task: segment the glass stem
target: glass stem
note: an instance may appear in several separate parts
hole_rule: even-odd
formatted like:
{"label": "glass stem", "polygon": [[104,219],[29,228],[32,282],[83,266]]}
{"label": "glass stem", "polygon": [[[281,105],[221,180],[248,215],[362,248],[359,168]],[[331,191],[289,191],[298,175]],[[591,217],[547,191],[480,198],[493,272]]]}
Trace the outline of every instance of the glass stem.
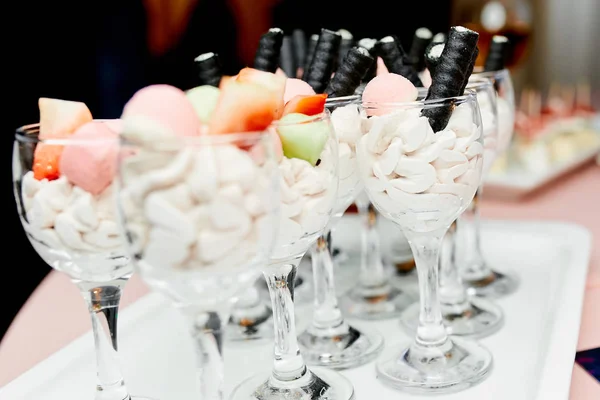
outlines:
{"label": "glass stem", "polygon": [[442,249],[439,264],[439,295],[443,314],[461,314],[469,308],[469,304],[465,288],[463,286],[456,262],[456,253],[457,239],[456,230],[458,225],[454,222],[444,237],[442,243]]}
{"label": "glass stem", "polygon": [[223,322],[228,320],[226,310],[212,311],[199,310],[192,308],[188,308],[183,311],[189,322],[190,330],[195,347],[197,364],[197,380],[199,387],[199,391],[202,400],[223,400],[224,373],[224,363],[222,355],[223,331]]}
{"label": "glass stem", "polygon": [[377,229],[377,212],[374,206],[370,202],[368,205],[359,208],[359,213],[363,220],[363,229],[361,235],[361,262],[359,280],[360,285],[371,288],[376,287],[387,286],[386,276],[381,254],[379,236]]}
{"label": "glass stem", "polygon": [[439,282],[438,275],[439,270],[438,266],[440,250],[442,242],[446,229],[442,229],[436,231],[423,233],[406,230],[404,233],[408,240],[415,259],[418,276],[420,296],[420,307],[419,324],[417,329],[416,344],[423,346],[438,346],[446,342],[447,338],[446,331],[443,324],[440,303],[438,286]]}
{"label": "glass stem", "polygon": [[306,375],[307,369],[299,349],[295,324],[294,297],[294,283],[298,266],[302,256],[279,263],[270,265],[265,269],[264,274],[267,282],[272,303],[275,341],[274,346],[274,362],[271,380],[271,384],[279,387],[278,383],[283,383],[299,379]]}
{"label": "glass stem", "polygon": [[457,249],[457,256],[463,277],[469,280],[477,280],[482,279],[488,276],[490,272],[486,264],[483,259],[480,246],[480,212],[479,205],[482,195],[482,184],[478,189],[473,200],[468,208],[457,220],[458,225],[457,229],[459,237],[459,246]]}
{"label": "glass stem", "polygon": [[122,289],[127,281],[127,277],[113,281],[100,283],[88,282],[76,282],[87,304],[91,316],[96,356],[97,371],[96,400],[126,400],[130,399],[121,371],[118,358],[117,321]]}
{"label": "glass stem", "polygon": [[312,251],[312,262],[314,289],[314,308],[312,322],[312,331],[320,332],[327,335],[344,333],[336,330],[345,328],[346,332],[349,327],[345,326],[342,314],[338,306],[337,297],[334,279],[334,266],[330,251],[330,243],[331,233],[328,231],[318,238],[316,243]]}

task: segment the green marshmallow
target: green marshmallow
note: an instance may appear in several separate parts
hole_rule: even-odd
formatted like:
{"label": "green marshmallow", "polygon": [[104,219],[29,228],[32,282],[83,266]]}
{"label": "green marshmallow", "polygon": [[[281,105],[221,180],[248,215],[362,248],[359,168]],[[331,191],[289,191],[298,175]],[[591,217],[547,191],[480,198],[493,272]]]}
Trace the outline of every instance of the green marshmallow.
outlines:
{"label": "green marshmallow", "polygon": [[208,123],[214,111],[220,94],[220,89],[216,87],[208,85],[202,85],[186,91],[186,95],[192,104],[198,116],[202,123]]}
{"label": "green marshmallow", "polygon": [[314,117],[298,113],[290,113],[280,119],[277,129],[283,148],[283,154],[288,158],[295,158],[304,160],[315,166],[324,148],[330,134],[330,125],[325,121],[313,121]]}

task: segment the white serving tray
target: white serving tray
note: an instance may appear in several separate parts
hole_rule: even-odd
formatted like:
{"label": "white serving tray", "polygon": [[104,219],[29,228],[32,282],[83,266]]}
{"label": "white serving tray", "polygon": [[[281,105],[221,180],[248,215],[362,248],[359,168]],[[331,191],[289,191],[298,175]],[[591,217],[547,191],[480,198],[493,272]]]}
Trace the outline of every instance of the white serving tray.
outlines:
{"label": "white serving tray", "polygon": [[536,172],[515,167],[514,169],[503,173],[490,173],[485,180],[485,197],[507,200],[517,200],[541,188],[560,177],[574,170],[593,159],[600,156],[600,144],[579,152],[575,156],[564,162],[555,164],[549,168],[542,171]]}
{"label": "white serving tray", "polygon": [[[583,228],[569,224],[545,222],[487,222],[483,224],[483,246],[486,257],[499,267],[508,266],[520,274],[522,282],[518,293],[499,301],[506,314],[506,323],[498,333],[481,341],[494,353],[494,369],[489,378],[479,385],[460,393],[441,397],[445,399],[480,400],[568,400],[572,368],[578,335],[585,282],[590,254],[591,234]],[[150,294],[123,311],[121,315],[120,343],[124,373],[132,393],[149,396],[158,400],[198,400],[193,369],[194,361],[191,343],[182,320],[160,295]],[[93,400],[95,377],[92,336],[88,333],[45,360],[0,390],[0,400]],[[271,343],[226,344],[226,365],[227,393],[243,378],[271,365]],[[370,364],[342,372],[354,383],[356,400],[419,399],[388,388],[376,380],[374,364]],[[355,215],[342,220],[336,242],[343,249],[357,249],[359,225]],[[403,337],[398,321],[394,320],[366,323],[384,333],[387,346],[394,345],[395,340]],[[309,320],[310,310],[297,310],[300,330]],[[386,222],[381,224],[384,239],[394,237],[389,231],[394,228]],[[366,322],[352,321],[358,327]]]}

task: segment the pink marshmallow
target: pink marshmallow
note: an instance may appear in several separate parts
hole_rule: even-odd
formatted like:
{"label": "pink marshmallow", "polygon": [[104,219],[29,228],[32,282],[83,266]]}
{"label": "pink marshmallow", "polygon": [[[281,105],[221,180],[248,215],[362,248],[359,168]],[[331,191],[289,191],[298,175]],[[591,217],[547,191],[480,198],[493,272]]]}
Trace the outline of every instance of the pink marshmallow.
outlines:
{"label": "pink marshmallow", "polygon": [[284,103],[286,103],[294,97],[298,95],[314,95],[316,94],[313,88],[309,84],[304,81],[300,79],[292,78],[288,78],[286,82],[284,96]]}
{"label": "pink marshmallow", "polygon": [[186,96],[184,92],[179,89],[169,85],[160,84],[162,85],[152,85],[139,90],[129,101],[125,106],[122,115],[122,119],[130,117],[144,117],[150,119],[159,124],[174,135],[179,136],[199,136],[201,123],[191,103]]}
{"label": "pink marshmallow", "polygon": [[[388,73],[389,74],[378,75],[369,82],[365,88],[362,97],[363,103],[377,103],[402,103],[415,101],[418,97],[418,90],[409,80],[398,74]],[[367,106],[367,113],[369,116],[378,115],[383,115],[389,112],[384,109],[369,109]]]}
{"label": "pink marshmallow", "polygon": [[378,56],[377,61],[376,75],[381,75],[389,73],[389,71],[382,58]]}
{"label": "pink marshmallow", "polygon": [[69,138],[69,142],[65,146],[60,159],[60,171],[71,183],[96,196],[112,183],[116,173],[118,155],[119,151],[118,134],[110,128],[109,124],[98,121],[92,121],[82,126]]}

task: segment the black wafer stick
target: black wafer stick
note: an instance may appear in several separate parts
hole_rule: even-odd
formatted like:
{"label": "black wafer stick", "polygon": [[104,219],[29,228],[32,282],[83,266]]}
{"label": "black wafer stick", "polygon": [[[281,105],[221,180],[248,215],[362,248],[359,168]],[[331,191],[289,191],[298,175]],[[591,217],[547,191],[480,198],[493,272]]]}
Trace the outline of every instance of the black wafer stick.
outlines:
{"label": "black wafer stick", "polygon": [[468,84],[470,76],[472,75],[479,53],[479,49],[480,48],[476,47],[471,59],[470,63],[468,67],[460,94],[464,94],[464,92]]}
{"label": "black wafer stick", "polygon": [[[464,81],[469,79],[469,70],[473,56],[476,51],[479,34],[462,26],[451,28],[450,32],[439,62],[435,69],[435,73],[432,77],[432,83],[429,89],[426,99],[431,100],[447,98],[458,96],[462,94]],[[442,106],[427,108],[422,111],[422,115],[427,117],[434,132],[442,131],[447,125],[452,113],[454,107],[452,103]]]}
{"label": "black wafer stick", "polygon": [[317,43],[319,38],[319,34],[314,34],[310,36],[308,43],[307,49],[304,66],[304,74],[303,79],[306,74],[309,68],[313,58]]}
{"label": "black wafer stick", "polygon": [[194,59],[198,74],[199,81],[199,85],[207,85],[219,87],[220,82],[223,75],[223,71],[222,64],[218,55],[218,54],[211,52],[201,54]]}
{"label": "black wafer stick", "polygon": [[331,78],[338,55],[341,39],[341,34],[327,29],[322,29],[315,49],[311,63],[303,78],[318,94],[324,92]]}
{"label": "black wafer stick", "polygon": [[281,49],[284,36],[284,32],[279,28],[271,28],[266,33],[261,36],[254,60],[254,68],[258,70],[274,73],[278,69]]}
{"label": "black wafer stick", "polygon": [[426,27],[421,27],[416,30],[414,34],[413,40],[409,52],[408,57],[411,63],[418,72],[425,70],[425,59],[424,61],[425,50],[429,44],[432,40],[433,36],[432,32]]}
{"label": "black wafer stick", "polygon": [[[294,51],[295,62],[297,67],[303,67],[305,64],[307,52],[307,46],[306,37],[304,31],[300,29],[295,29],[292,33],[292,47]],[[294,78],[297,76],[294,74]]]}
{"label": "black wafer stick", "polygon": [[285,72],[288,77],[292,78],[296,78],[297,65],[293,48],[292,36],[284,36],[281,47],[279,65],[281,69]]}
{"label": "black wafer stick", "polygon": [[439,61],[445,45],[444,43],[437,43],[431,42],[427,48],[425,52],[425,62],[426,66],[430,73],[432,78],[435,73],[435,69]]}
{"label": "black wafer stick", "polygon": [[377,53],[383,60],[389,72],[401,75],[408,79],[410,81],[417,87],[423,87],[423,85],[416,70],[409,64],[404,63],[406,55],[398,39],[393,36],[387,36],[381,39],[380,39],[377,45]]}
{"label": "black wafer stick", "polygon": [[[357,45],[364,48],[368,50],[371,56],[377,61],[377,40],[372,38],[364,38],[358,41]],[[363,79],[363,82],[368,82],[373,79],[376,75],[377,69],[377,62],[373,62],[371,66]]]}
{"label": "black wafer stick", "polygon": [[374,63],[374,59],[368,50],[359,46],[350,48],[337,71],[329,83],[325,92],[330,97],[338,97],[349,96],[354,94],[370,67]]}
{"label": "black wafer stick", "polygon": [[335,70],[341,65],[345,57],[348,52],[355,44],[354,37],[350,31],[343,29],[337,31],[341,36],[341,40],[336,67]]}
{"label": "black wafer stick", "polygon": [[447,40],[447,36],[445,33],[441,32],[440,32],[435,35],[434,35],[432,39],[432,43],[445,43]]}
{"label": "black wafer stick", "polygon": [[493,36],[489,51],[485,61],[484,71],[498,71],[504,69],[506,62],[509,50],[509,40],[504,36],[497,35]]}

